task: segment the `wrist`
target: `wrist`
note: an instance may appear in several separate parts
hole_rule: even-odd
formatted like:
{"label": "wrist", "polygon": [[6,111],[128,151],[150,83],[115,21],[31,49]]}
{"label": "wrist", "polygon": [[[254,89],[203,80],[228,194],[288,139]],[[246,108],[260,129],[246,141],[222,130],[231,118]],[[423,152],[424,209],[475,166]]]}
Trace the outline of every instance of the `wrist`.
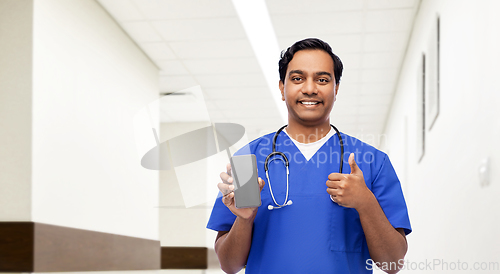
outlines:
{"label": "wrist", "polygon": [[256,208],[248,217],[244,216],[237,216],[237,220],[238,219],[244,224],[249,224],[253,225],[253,222],[256,216],[257,210]]}
{"label": "wrist", "polygon": [[378,206],[378,201],[373,193],[367,188],[366,194],[362,201],[355,209],[357,210],[360,215],[368,211],[369,211],[377,206]]}

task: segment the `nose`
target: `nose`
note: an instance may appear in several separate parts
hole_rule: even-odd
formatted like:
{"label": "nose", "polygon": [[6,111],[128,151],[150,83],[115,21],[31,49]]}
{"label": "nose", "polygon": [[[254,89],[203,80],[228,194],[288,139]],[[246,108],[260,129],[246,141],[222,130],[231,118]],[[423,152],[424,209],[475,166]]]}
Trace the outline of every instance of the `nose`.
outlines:
{"label": "nose", "polygon": [[317,94],[317,91],[315,83],[312,79],[307,79],[304,83],[302,87],[302,93],[310,95]]}

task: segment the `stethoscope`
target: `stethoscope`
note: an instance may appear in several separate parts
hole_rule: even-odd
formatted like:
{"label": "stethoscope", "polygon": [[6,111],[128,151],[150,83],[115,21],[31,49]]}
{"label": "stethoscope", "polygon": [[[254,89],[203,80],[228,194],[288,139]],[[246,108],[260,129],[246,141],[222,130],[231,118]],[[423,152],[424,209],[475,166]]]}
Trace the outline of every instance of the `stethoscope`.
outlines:
{"label": "stethoscope", "polygon": [[[292,200],[288,200],[289,184],[289,162],[285,154],[276,150],[276,141],[279,134],[287,125],[284,125],[276,132],[273,138],[272,147],[272,152],[266,157],[265,164],[265,169],[267,180],[268,180],[270,193],[274,203],[277,206],[268,205],[268,210],[279,209],[292,204]],[[286,194],[284,203],[280,205],[277,203],[272,190],[271,181],[269,177],[268,170],[268,164],[274,160],[281,160],[285,164],[287,177],[286,184]],[[341,151],[340,158],[340,165],[339,172],[342,173],[343,167],[343,161],[344,151],[343,140],[340,133],[336,127],[330,124],[335,131],[337,135],[340,142],[340,147]],[[278,157],[274,157],[269,161],[270,158],[275,155],[278,155]]]}

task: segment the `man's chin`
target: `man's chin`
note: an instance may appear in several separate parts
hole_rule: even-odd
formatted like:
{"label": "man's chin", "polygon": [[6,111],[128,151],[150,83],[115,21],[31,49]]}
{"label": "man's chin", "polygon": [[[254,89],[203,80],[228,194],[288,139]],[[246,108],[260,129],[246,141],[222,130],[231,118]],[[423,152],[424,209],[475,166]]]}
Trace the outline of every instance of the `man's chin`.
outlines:
{"label": "man's chin", "polygon": [[299,123],[305,126],[317,126],[322,124],[326,121],[329,119],[322,116],[320,116],[318,117],[317,115],[313,116],[312,115],[308,116],[304,115],[299,117]]}

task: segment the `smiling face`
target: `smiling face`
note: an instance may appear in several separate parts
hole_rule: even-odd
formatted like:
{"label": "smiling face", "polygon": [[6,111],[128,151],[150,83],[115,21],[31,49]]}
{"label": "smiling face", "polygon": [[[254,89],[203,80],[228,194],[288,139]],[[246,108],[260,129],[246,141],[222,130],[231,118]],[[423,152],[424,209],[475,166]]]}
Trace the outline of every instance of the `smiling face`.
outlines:
{"label": "smiling face", "polygon": [[338,90],[338,86],[335,82],[333,61],[331,56],[323,50],[301,50],[296,52],[288,65],[284,82],[280,81],[279,86],[282,94],[282,98],[286,103],[288,110],[288,119],[289,125],[299,125],[308,127],[329,124],[329,118],[335,99],[336,94]]}

